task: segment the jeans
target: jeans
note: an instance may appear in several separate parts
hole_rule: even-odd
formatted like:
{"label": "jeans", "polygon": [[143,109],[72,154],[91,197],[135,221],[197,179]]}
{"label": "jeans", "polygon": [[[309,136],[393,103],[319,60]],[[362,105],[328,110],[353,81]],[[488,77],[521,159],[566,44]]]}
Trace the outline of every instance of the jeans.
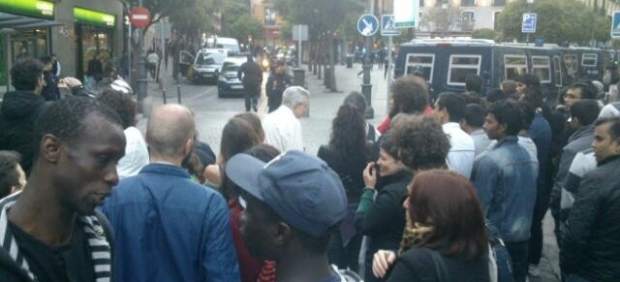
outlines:
{"label": "jeans", "polygon": [[247,113],[251,110],[257,112],[258,99],[260,96],[260,85],[244,84],[245,94],[244,96],[245,100],[245,109]]}
{"label": "jeans", "polygon": [[505,244],[512,261],[513,276],[515,282],[525,282],[527,277],[529,264],[528,261],[528,255],[529,241],[522,242],[506,242]]}
{"label": "jeans", "polygon": [[500,245],[495,247],[494,248],[497,266],[498,278],[497,282],[513,282],[514,280],[513,275],[512,264],[510,256],[506,247]]}

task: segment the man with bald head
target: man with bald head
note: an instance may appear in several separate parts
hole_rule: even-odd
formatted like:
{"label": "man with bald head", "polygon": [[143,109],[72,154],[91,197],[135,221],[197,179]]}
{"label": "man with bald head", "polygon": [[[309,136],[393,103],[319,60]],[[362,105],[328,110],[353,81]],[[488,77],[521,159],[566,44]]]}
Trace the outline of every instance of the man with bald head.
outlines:
{"label": "man with bald head", "polygon": [[115,240],[118,245],[113,264],[117,274],[117,281],[239,281],[239,271],[228,218],[228,210],[225,200],[216,192],[192,181],[187,171],[180,166],[183,160],[189,156],[193,148],[196,134],[195,124],[192,113],[184,106],[167,104],[154,109],[148,122],[146,140],[149,147],[150,163],[141,170],[139,174],[122,180],[102,207],[103,212],[107,215],[113,227]]}

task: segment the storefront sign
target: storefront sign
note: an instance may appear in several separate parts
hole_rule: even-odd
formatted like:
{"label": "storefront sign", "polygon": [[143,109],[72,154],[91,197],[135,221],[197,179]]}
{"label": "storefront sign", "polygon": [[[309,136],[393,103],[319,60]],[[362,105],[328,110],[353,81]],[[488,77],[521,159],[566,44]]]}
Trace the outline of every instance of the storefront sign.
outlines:
{"label": "storefront sign", "polygon": [[4,12],[6,13],[48,19],[54,19],[54,3],[45,1],[37,0],[0,0],[0,12]]}
{"label": "storefront sign", "polygon": [[114,15],[86,9],[78,7],[74,7],[73,11],[74,13],[74,18],[76,22],[78,22],[97,26],[106,27],[114,27],[116,18]]}

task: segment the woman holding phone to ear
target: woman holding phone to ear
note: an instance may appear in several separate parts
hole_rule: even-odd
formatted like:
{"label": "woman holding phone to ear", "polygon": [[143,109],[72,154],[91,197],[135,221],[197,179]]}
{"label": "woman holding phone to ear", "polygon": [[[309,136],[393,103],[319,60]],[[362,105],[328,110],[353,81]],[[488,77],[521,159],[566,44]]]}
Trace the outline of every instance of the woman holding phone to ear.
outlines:
{"label": "woman holding phone to ear", "polygon": [[406,187],[412,177],[411,172],[397,159],[398,149],[392,140],[392,136],[389,132],[381,137],[378,161],[368,163],[363,173],[365,186],[356,215],[356,223],[363,234],[370,237],[370,241],[366,255],[366,272],[365,281],[379,281],[373,276],[371,270],[372,256],[378,249],[387,249],[394,250],[398,249],[405,223],[405,213],[402,204],[407,194]]}

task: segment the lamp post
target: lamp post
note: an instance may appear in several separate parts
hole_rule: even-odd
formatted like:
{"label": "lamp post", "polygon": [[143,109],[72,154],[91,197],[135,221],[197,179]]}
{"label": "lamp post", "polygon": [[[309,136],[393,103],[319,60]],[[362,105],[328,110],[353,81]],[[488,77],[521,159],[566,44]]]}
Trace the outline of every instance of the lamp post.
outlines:
{"label": "lamp post", "polygon": [[[363,82],[361,86],[362,93],[367,101],[367,109],[365,115],[366,119],[370,119],[374,118],[374,109],[372,106],[372,94],[371,73],[370,73],[372,65],[370,61],[370,54],[372,46],[372,37],[370,36],[366,38],[366,53],[363,62]],[[374,0],[369,0],[369,12],[374,15]]]}

